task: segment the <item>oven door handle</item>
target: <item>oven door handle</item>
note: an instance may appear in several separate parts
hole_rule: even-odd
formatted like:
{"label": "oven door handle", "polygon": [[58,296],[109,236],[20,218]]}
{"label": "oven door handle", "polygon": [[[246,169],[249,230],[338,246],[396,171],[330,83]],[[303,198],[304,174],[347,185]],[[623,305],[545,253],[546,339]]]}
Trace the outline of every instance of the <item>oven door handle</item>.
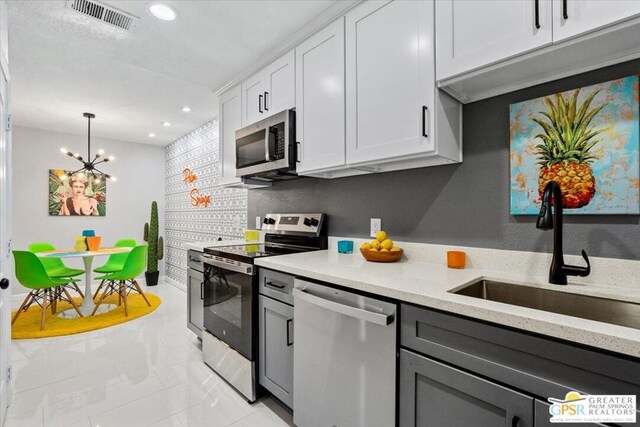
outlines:
{"label": "oven door handle", "polygon": [[203,263],[214,266],[220,268],[247,275],[256,275],[256,270],[252,264],[250,264],[239,262],[229,263],[210,258],[203,255],[201,259]]}

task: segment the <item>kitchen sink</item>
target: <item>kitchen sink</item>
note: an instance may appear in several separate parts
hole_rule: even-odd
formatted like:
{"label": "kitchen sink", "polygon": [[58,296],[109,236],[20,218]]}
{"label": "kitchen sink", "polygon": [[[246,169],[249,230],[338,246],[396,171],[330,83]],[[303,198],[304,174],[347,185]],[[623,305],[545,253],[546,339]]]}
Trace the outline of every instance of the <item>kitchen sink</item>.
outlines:
{"label": "kitchen sink", "polygon": [[456,294],[555,313],[617,325],[640,329],[640,304],[597,297],[569,293],[490,280],[480,280],[457,290],[448,292]]}

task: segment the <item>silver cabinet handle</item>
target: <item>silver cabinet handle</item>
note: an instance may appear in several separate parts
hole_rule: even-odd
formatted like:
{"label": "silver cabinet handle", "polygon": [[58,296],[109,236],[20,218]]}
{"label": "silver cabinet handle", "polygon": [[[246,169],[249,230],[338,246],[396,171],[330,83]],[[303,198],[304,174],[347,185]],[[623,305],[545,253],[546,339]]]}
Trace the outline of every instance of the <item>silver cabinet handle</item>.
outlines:
{"label": "silver cabinet handle", "polygon": [[346,305],[322,298],[303,291],[299,289],[293,289],[293,296],[311,304],[351,317],[372,323],[384,326],[390,325],[394,319],[394,315],[392,314],[387,315],[373,312],[363,309]]}
{"label": "silver cabinet handle", "polygon": [[279,289],[284,289],[285,287],[285,285],[283,285],[277,284],[271,281],[267,281],[269,282],[265,282],[265,286]]}

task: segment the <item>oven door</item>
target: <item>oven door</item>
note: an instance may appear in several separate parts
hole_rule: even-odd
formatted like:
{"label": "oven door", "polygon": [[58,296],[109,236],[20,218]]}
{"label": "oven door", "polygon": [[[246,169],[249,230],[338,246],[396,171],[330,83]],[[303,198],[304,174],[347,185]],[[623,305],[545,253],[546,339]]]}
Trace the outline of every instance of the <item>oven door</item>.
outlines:
{"label": "oven door", "polygon": [[253,265],[225,259],[202,256],[204,267],[204,310],[203,321],[205,329],[237,351],[249,360],[254,361],[255,328],[257,293],[257,279]]}

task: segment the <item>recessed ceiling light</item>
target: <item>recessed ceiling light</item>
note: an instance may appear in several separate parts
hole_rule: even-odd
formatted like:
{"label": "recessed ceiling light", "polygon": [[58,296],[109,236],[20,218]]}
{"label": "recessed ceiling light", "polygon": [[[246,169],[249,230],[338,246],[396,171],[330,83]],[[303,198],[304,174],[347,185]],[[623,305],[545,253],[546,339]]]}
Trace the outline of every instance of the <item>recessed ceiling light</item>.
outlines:
{"label": "recessed ceiling light", "polygon": [[166,21],[171,21],[175,20],[177,15],[176,11],[172,7],[167,5],[163,3],[155,3],[149,6],[149,12],[155,17],[161,20]]}
{"label": "recessed ceiling light", "polygon": [[183,106],[181,109],[181,111],[187,113],[192,111],[190,107],[186,106]]}
{"label": "recessed ceiling light", "polygon": [[156,136],[155,133],[148,133],[148,137],[151,138],[152,138]]}
{"label": "recessed ceiling light", "polygon": [[168,122],[164,121],[166,122],[162,122],[162,126],[167,127],[171,126],[171,124],[172,123]]}

